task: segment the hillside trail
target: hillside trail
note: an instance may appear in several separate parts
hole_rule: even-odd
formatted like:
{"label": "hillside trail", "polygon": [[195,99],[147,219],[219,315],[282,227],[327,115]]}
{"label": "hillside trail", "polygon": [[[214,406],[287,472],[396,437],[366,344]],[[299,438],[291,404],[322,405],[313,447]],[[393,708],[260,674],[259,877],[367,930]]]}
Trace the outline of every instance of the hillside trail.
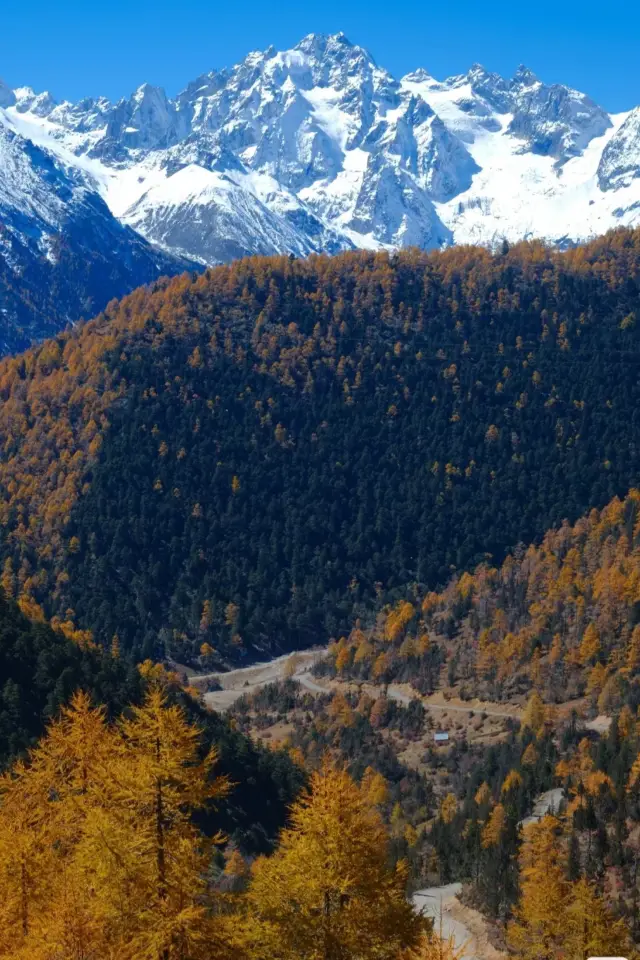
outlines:
{"label": "hillside trail", "polygon": [[[488,716],[520,718],[521,711],[508,704],[503,709],[498,705],[476,700],[467,703],[446,701],[440,691],[428,697],[421,697],[407,685],[376,686],[367,684],[350,684],[313,677],[312,670],[314,664],[326,654],[326,647],[283,655],[268,662],[255,664],[223,673],[200,674],[190,677],[191,681],[217,680],[222,689],[205,693],[205,702],[211,709],[222,711],[229,709],[235,701],[245,694],[252,694],[268,684],[288,678],[295,680],[304,688],[314,694],[326,694],[341,688],[356,688],[375,697],[382,696],[386,692],[386,696],[405,705],[417,698],[427,710],[473,714],[483,713]],[[445,939],[452,935],[458,949],[462,950],[459,960],[508,960],[507,954],[492,945],[489,938],[489,925],[480,912],[462,903],[459,899],[461,883],[451,883],[445,885],[421,889],[414,894],[413,901],[419,909],[434,920],[435,928]],[[523,826],[558,808],[562,799],[562,790],[554,789],[537,796],[530,816],[523,821]]]}
{"label": "hillside trail", "polygon": [[[459,898],[461,883],[451,883],[446,885],[418,890],[413,897],[413,902],[422,912],[434,920],[434,928],[445,940],[452,935],[457,948],[462,951],[459,960],[507,960],[508,955],[492,945],[489,938],[489,924],[480,912],[462,903]],[[558,811],[563,801],[563,788],[554,788],[538,795],[533,804],[531,814],[519,823],[523,827],[539,820],[548,813]]]}

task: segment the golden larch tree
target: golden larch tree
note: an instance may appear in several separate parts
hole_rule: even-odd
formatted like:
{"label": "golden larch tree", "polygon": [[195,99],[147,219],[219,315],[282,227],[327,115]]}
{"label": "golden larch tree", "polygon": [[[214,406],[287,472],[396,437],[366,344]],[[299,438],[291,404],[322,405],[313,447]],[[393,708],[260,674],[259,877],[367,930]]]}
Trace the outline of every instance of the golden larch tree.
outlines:
{"label": "golden larch tree", "polygon": [[507,932],[509,945],[518,956],[530,960],[553,960],[562,955],[561,949],[565,930],[563,916],[569,893],[569,884],[565,876],[565,855],[561,838],[562,829],[560,822],[554,817],[548,815],[525,828],[523,844],[520,857],[520,899],[515,912],[515,919],[509,923]]}
{"label": "golden larch tree", "polygon": [[273,856],[256,861],[247,897],[248,915],[245,937],[250,954],[255,958],[291,960],[342,960],[347,957],[357,957],[361,960],[389,960],[396,957],[399,949],[416,946],[425,922],[405,897],[407,866],[400,864],[394,869],[389,866],[387,834],[379,814],[346,772],[326,765],[312,775],[310,789],[291,809],[291,826],[283,831],[278,848]]}

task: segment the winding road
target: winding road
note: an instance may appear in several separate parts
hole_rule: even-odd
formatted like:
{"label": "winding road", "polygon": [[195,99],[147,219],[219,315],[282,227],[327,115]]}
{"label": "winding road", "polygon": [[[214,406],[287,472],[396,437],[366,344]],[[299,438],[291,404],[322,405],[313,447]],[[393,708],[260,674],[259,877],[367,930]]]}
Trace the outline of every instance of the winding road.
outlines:
{"label": "winding road", "polygon": [[[205,693],[204,700],[210,708],[221,711],[229,709],[235,701],[245,694],[250,694],[264,686],[290,676],[313,694],[325,694],[336,688],[335,684],[316,682],[310,668],[326,654],[326,647],[283,655],[271,661],[251,665],[226,672],[195,675],[190,680],[200,682],[216,679],[222,689]],[[479,714],[499,718],[519,718],[520,714],[508,709],[493,709],[479,701],[466,705],[437,700],[438,693],[433,698],[421,696],[407,686],[391,685],[385,687],[365,683],[358,686],[375,698],[386,692],[387,697],[406,706],[417,698],[427,710],[452,713]]]}

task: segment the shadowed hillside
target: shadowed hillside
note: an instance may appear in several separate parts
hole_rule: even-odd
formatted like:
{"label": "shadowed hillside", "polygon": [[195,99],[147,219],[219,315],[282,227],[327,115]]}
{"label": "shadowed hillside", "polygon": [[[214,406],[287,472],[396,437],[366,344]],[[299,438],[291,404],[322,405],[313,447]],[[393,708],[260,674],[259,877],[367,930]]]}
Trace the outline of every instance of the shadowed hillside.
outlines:
{"label": "shadowed hillside", "polygon": [[5,589],[43,604],[46,613],[93,632],[105,644],[117,633],[123,646],[141,655],[168,653],[188,661],[206,641],[220,659],[236,658],[249,648],[273,651],[309,644],[343,630],[377,598],[401,592],[411,582],[430,590],[485,559],[499,564],[507,550],[624,492],[637,480],[640,431],[638,355],[640,232],[619,232],[563,254],[528,243],[496,254],[477,248],[456,248],[443,253],[353,254],[308,259],[254,258],[139,290],[82,328],[0,366],[0,513]]}

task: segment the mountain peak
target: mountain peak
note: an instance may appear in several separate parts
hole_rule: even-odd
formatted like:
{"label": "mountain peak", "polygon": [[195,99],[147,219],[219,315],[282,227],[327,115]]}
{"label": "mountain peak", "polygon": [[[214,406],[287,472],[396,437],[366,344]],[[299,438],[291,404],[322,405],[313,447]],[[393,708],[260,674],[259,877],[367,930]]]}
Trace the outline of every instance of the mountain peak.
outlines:
{"label": "mountain peak", "polygon": [[513,82],[526,86],[531,86],[540,81],[536,74],[525,65],[524,64],[520,64],[513,77]]}
{"label": "mountain peak", "polygon": [[[6,108],[9,124],[73,166],[91,174],[118,217],[153,243],[208,263],[244,253],[332,251],[357,246],[437,245],[454,241],[492,242],[496,230],[514,240],[524,235],[583,238],[612,225],[640,222],[639,126],[631,122],[617,133],[595,178],[594,167],[577,167],[578,184],[561,182],[557,171],[612,126],[608,114],[585,96],[562,85],[546,84],[524,65],[507,78],[476,61],[467,72],[439,80],[420,68],[397,80],[342,32],[309,34],[284,51],[271,47],[249,53],[235,64],[197,77],[178,95],[169,99],[162,88],[147,82],[117,104],[98,99],[58,105],[47,95],[0,85],[0,115]],[[620,215],[610,201],[619,184],[630,191]],[[554,165],[531,158],[552,157]],[[602,155],[605,143],[593,147]]]}
{"label": "mountain peak", "polygon": [[136,89],[131,98],[135,102],[141,102],[151,100],[158,100],[165,103],[167,99],[165,91],[163,87],[153,85],[147,82],[144,82]]}
{"label": "mountain peak", "polygon": [[325,48],[330,45],[338,46],[351,47],[355,46],[349,40],[343,32],[338,32],[334,34],[311,33],[302,38],[300,42],[296,44],[294,49],[299,49],[310,52],[320,47]]}
{"label": "mountain peak", "polygon": [[434,81],[434,79],[425,68],[420,67],[410,72],[404,76],[403,80],[414,82]]}
{"label": "mountain peak", "polygon": [[361,58],[375,66],[375,60],[367,49],[351,42],[343,32],[332,34],[311,33],[304,37],[293,49],[301,52],[317,60],[328,59],[335,59],[339,61],[349,61],[355,58]]}

